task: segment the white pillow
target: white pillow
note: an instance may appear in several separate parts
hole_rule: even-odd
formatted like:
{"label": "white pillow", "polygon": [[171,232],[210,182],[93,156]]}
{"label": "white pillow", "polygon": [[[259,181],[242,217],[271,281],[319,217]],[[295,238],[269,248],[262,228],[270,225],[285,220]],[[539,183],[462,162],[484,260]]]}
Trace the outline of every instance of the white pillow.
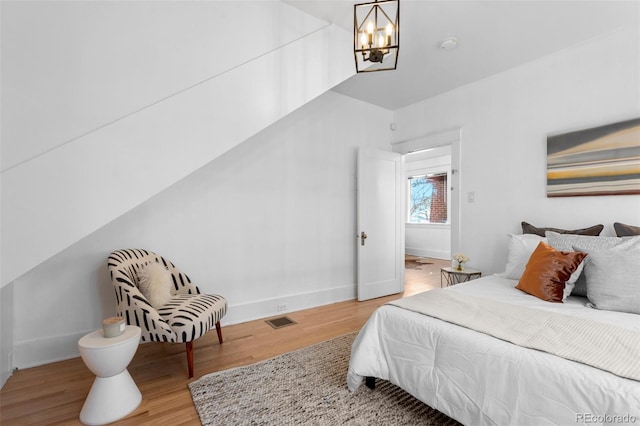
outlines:
{"label": "white pillow", "polygon": [[[565,286],[562,300],[565,301],[569,295],[571,295],[576,285],[577,281],[581,275],[584,269],[586,261],[586,257],[578,266],[576,270],[570,276],[568,281],[565,282]],[[574,251],[580,251],[579,249]]]}
{"label": "white pillow", "polygon": [[170,301],[172,297],[171,292],[171,286],[172,282],[171,273],[161,264],[157,262],[152,262],[140,269],[138,273],[138,287],[142,294],[153,307],[157,309]]}
{"label": "white pillow", "polygon": [[547,239],[538,235],[532,234],[521,234],[517,235],[511,234],[507,234],[510,238],[508,249],[508,259],[505,271],[496,275],[506,278],[519,280],[524,272],[527,263],[531,255],[541,241],[547,243]]}

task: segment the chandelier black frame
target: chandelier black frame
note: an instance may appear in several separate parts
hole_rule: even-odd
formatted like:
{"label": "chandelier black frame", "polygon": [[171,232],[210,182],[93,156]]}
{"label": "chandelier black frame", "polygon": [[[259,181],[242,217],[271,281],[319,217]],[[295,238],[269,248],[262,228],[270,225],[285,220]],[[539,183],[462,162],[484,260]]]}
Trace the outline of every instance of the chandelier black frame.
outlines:
{"label": "chandelier black frame", "polygon": [[396,69],[399,49],[399,0],[376,0],[376,1],[354,5],[354,54],[357,72],[361,73]]}

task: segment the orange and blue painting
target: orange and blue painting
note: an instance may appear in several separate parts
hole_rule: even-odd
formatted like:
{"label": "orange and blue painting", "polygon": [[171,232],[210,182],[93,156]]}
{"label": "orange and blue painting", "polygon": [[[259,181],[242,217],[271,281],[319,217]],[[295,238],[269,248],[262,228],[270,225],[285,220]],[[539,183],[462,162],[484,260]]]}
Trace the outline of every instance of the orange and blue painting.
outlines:
{"label": "orange and blue painting", "polygon": [[553,197],[632,194],[640,194],[640,118],[584,130],[547,136],[547,197]]}

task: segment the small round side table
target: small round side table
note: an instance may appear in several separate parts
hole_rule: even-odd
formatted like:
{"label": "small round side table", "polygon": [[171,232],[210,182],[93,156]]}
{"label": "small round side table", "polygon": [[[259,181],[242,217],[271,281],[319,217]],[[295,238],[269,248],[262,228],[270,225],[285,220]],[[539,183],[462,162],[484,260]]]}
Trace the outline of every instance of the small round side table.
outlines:
{"label": "small round side table", "polygon": [[141,393],[126,368],[132,359],[139,345],[141,331],[140,327],[127,325],[123,334],[117,337],[105,338],[101,329],[83,336],[78,342],[80,354],[87,367],[97,376],[86,399],[80,414],[80,421],[87,425],[101,425],[115,421],[133,412],[141,402]]}

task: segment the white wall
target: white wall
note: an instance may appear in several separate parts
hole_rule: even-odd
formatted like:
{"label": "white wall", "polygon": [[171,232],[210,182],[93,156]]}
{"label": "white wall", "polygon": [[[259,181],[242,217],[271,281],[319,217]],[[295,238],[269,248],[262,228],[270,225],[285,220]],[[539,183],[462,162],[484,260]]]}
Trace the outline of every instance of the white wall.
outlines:
{"label": "white wall", "polygon": [[277,1],[188,1],[118,2],[100,0],[89,2],[43,1],[2,1],[3,106],[3,137],[2,170],[8,169],[163,99],[219,75],[321,28],[328,24]]}
{"label": "white wall", "polygon": [[409,177],[428,173],[444,173],[448,174],[447,197],[449,210],[447,223],[419,224],[405,223],[405,252],[412,255],[444,259],[450,259],[451,234],[450,215],[450,188],[451,154],[439,155],[445,152],[450,152],[452,147],[448,146],[426,151],[405,155],[405,177]]}
{"label": "white wall", "polygon": [[[520,222],[524,220],[538,226],[551,226],[565,228],[580,228],[601,223],[607,226],[602,235],[613,235],[612,223],[617,221],[636,225],[640,224],[640,195],[554,198],[546,198],[546,134],[567,130],[596,126],[640,116],[640,44],[638,28],[631,30],[621,30],[530,63],[397,111],[393,115],[398,127],[393,136],[394,141],[407,140],[444,129],[462,128],[460,149],[461,211],[461,243],[452,247],[452,251],[462,251],[472,258],[468,265],[490,273],[502,271],[506,263],[507,233],[521,233]],[[475,192],[475,203],[467,202],[467,192]]]}
{"label": "white wall", "polygon": [[279,1],[221,2],[126,2],[99,1],[81,2],[2,2],[2,150],[2,286],[156,194],[249,137],[354,74],[349,32],[311,17]]}
{"label": "white wall", "polygon": [[355,171],[357,146],[371,146],[389,150],[391,112],[332,92],[328,92],[166,190],[25,274],[15,284],[15,365],[22,368],[77,355],[77,339],[87,332],[99,327],[101,319],[114,314],[114,298],[106,267],[106,257],[111,250],[122,248],[146,248],[167,257],[183,270],[206,292],[217,292],[228,298],[230,309],[222,324],[226,325],[276,314],[278,304],[286,304],[289,311],[355,298]]}
{"label": "white wall", "polygon": [[13,323],[14,314],[13,309],[13,284],[8,285],[0,288],[0,388],[2,387],[11,374],[13,367]]}

